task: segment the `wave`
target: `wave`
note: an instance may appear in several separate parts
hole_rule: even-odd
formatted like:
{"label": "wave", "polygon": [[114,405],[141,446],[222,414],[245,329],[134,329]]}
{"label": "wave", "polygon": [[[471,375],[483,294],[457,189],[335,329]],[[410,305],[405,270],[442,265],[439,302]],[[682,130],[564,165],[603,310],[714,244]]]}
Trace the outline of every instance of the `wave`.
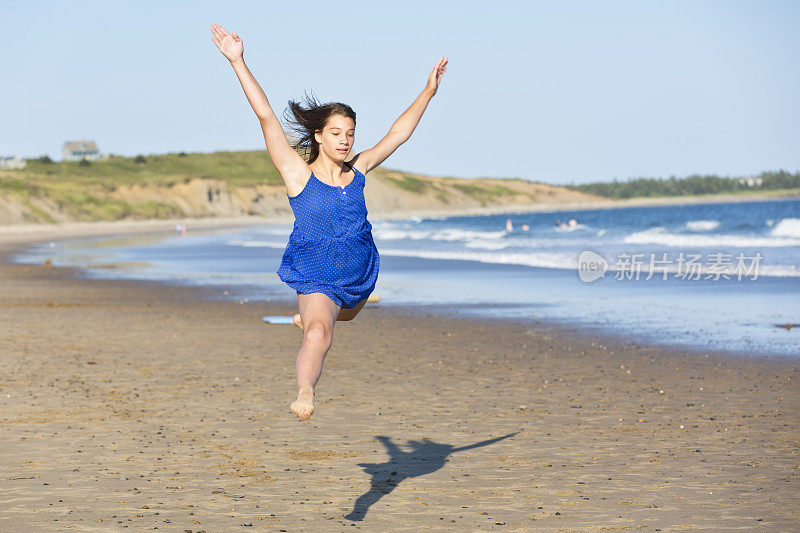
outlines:
{"label": "wave", "polygon": [[225,241],[225,245],[233,246],[250,247],[284,248],[287,246],[287,242],[279,243],[269,241],[253,240],[247,240],[237,239],[235,240],[231,240]]}
{"label": "wave", "polygon": [[272,227],[267,227],[261,228],[255,233],[259,234],[278,235],[288,235],[292,229],[292,225],[286,225],[288,226]]}
{"label": "wave", "polygon": [[786,237],[762,237],[730,234],[700,235],[671,233],[665,227],[657,227],[634,233],[625,237],[623,241],[630,244],[656,244],[668,246],[678,246],[712,248],[716,249],[720,247],[747,248],[756,247],[781,247],[800,246],[800,238]]}
{"label": "wave", "polygon": [[716,220],[696,220],[692,221],[688,221],[686,224],[687,229],[691,231],[709,231],[715,229],[720,226],[720,222]]}
{"label": "wave", "polygon": [[497,264],[511,264],[536,267],[553,268],[577,268],[577,256],[572,253],[498,253],[471,251],[418,250],[390,249],[381,249],[379,254],[388,256],[415,257],[429,259],[475,261],[484,263]]}
{"label": "wave", "polygon": [[[493,264],[506,264],[545,268],[576,270],[578,266],[577,253],[501,253],[462,251],[420,250],[382,249],[379,254],[389,256],[414,257],[428,259],[471,261]],[[768,265],[758,264],[757,269],[758,276],[781,277],[800,277],[800,270],[794,266],[780,265]],[[728,274],[731,279],[736,279],[737,275],[735,258],[732,258],[732,263],[725,268],[705,262],[699,264],[699,275],[704,276],[709,275],[716,276],[717,271]],[[663,269],[669,274],[679,273],[679,266],[675,260],[671,265],[654,269],[653,277],[660,276]],[[754,276],[754,272],[746,272],[752,258],[746,258],[744,265],[741,269],[742,279],[747,280]],[[649,264],[646,260],[641,266],[640,273],[641,278],[646,277],[649,272]],[[621,269],[616,264],[612,263],[607,267],[611,273]],[[630,270],[630,265],[622,266],[622,270]]]}
{"label": "wave", "polygon": [[500,242],[492,240],[485,240],[481,239],[479,240],[475,240],[465,243],[465,247],[470,248],[474,248],[492,250],[499,250],[507,248],[509,245],[509,243],[500,241]]}
{"label": "wave", "polygon": [[412,216],[407,219],[408,220],[415,223],[419,223],[425,221],[435,221],[444,220],[450,217],[442,216]]}
{"label": "wave", "polygon": [[796,218],[783,218],[773,228],[770,233],[772,235],[776,237],[787,237],[800,238],[800,219]]}
{"label": "wave", "polygon": [[465,241],[467,242],[478,239],[488,240],[501,238],[509,232],[504,230],[500,231],[490,231],[466,230],[451,228],[431,230],[408,229],[388,227],[373,227],[373,235],[376,239],[385,241],[396,240],[421,240],[425,239],[437,241]]}
{"label": "wave", "polygon": [[572,232],[578,230],[585,229],[589,229],[589,226],[582,224],[576,224],[575,226],[571,226],[565,224],[555,227],[556,231],[563,232]]}

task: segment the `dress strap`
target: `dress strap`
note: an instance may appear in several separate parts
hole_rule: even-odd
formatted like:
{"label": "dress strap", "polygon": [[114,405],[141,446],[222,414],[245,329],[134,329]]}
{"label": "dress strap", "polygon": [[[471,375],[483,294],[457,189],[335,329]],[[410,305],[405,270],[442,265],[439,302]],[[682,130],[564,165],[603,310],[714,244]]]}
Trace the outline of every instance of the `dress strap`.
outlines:
{"label": "dress strap", "polygon": [[353,170],[354,174],[354,181],[359,175],[363,177],[364,177],[364,174],[357,170],[352,164],[348,162],[347,165]]}

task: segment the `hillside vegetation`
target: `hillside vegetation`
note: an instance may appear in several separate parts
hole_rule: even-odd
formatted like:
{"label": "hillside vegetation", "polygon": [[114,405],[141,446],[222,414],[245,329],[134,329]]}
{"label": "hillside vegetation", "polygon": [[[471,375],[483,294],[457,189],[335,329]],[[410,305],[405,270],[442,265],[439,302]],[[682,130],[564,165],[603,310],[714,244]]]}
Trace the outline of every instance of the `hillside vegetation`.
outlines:
{"label": "hillside vegetation", "polygon": [[[112,156],[103,161],[53,162],[46,158],[28,160],[27,168],[18,170],[0,169],[0,224],[76,221],[254,215],[291,217],[291,213],[282,179],[264,150],[242,152],[176,153],[130,157]],[[596,195],[520,179],[462,179],[419,175],[379,167],[368,174],[366,192],[368,208],[371,214],[465,211],[484,208],[504,208],[563,205],[598,200]]]}
{"label": "hillside vegetation", "polygon": [[567,186],[574,190],[609,198],[621,199],[630,198],[676,196],[720,194],[725,193],[768,193],[773,191],[783,193],[793,192],[800,193],[800,173],[790,173],[783,170],[772,172],[763,172],[757,176],[733,178],[714,175],[693,175],[680,179],[673,176],[667,179],[641,178],[624,181],[602,182]]}

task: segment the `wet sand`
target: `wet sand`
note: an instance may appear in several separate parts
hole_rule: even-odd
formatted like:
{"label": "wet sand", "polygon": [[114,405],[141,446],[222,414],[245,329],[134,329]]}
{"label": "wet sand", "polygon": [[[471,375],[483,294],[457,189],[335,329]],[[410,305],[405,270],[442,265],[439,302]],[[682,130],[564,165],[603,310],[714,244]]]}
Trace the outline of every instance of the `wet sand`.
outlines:
{"label": "wet sand", "polygon": [[[0,531],[163,529],[174,531],[428,531],[618,531],[733,530],[796,531],[800,522],[799,360],[746,358],[651,347],[623,340],[579,335],[539,323],[516,324],[455,317],[426,310],[368,305],[352,323],[338,323],[317,391],[317,409],[310,421],[299,421],[288,408],[296,393],[294,362],[303,335],[294,325],[264,325],[262,315],[293,314],[294,306],[209,300],[222,289],[174,287],[136,281],[85,280],[73,269],[9,264],[0,260],[0,445],[2,449]],[[4,244],[6,254],[19,244]]]}

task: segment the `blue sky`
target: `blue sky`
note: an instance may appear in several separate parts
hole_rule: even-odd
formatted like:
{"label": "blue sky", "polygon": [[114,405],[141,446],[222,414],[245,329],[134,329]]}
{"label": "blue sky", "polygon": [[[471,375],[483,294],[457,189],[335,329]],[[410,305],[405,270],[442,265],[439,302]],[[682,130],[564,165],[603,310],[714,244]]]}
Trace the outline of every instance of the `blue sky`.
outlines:
{"label": "blue sky", "polygon": [[681,177],[694,173],[739,176],[778,168],[800,170],[800,1],[483,2],[413,1],[395,2],[236,2],[1,1],[5,47],[0,95],[0,154],[60,159],[64,140],[95,139],[101,151],[124,155],[186,151],[265,150],[262,132],[230,65],[211,41],[210,23],[217,23],[244,38],[245,60],[280,117],[288,101],[311,89],[320,100],[347,102],[357,112],[356,152],[373,146],[423,89],[433,66],[441,55],[450,58],[445,78],[412,137],[383,164],[387,167],[425,174],[464,177],[518,177],[560,184],[640,177]]}

